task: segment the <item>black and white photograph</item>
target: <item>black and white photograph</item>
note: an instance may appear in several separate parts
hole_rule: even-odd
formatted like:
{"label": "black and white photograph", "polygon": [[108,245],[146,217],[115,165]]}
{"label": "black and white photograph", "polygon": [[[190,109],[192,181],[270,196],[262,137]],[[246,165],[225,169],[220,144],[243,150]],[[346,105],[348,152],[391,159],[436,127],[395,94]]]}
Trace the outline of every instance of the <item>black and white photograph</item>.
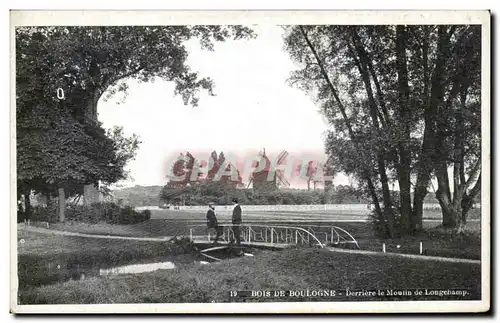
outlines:
{"label": "black and white photograph", "polygon": [[15,313],[204,313],[484,312],[490,310],[490,15],[489,11],[226,12],[44,12],[11,11],[11,291],[10,310]]}

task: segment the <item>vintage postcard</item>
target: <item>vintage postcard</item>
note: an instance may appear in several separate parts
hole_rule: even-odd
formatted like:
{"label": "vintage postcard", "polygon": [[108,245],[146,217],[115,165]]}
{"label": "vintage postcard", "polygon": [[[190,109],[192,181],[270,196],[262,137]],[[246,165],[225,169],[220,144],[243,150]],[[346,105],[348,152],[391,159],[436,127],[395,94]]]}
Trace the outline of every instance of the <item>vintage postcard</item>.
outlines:
{"label": "vintage postcard", "polygon": [[11,11],[11,311],[19,313],[320,313],[484,312],[490,310],[490,12],[482,11]]}

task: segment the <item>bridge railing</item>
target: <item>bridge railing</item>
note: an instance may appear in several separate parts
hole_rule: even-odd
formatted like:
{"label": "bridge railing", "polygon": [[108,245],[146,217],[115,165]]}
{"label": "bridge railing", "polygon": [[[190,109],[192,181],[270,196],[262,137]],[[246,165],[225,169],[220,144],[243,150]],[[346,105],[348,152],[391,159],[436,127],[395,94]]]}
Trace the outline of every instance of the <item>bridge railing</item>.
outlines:
{"label": "bridge railing", "polygon": [[[341,246],[347,244],[351,244],[355,246],[359,249],[359,244],[351,234],[342,228],[335,226],[308,226],[307,228],[275,225],[247,224],[239,224],[241,241],[245,243],[259,243],[271,245],[314,245],[322,247],[328,244]],[[215,231],[207,229],[206,225],[193,225],[189,231],[190,240],[211,242],[215,237]],[[222,242],[229,242],[235,240],[235,234],[232,223],[220,223],[223,229],[223,234],[218,240]]]}
{"label": "bridge railing", "polygon": [[324,239],[325,243],[337,246],[350,245],[354,245],[356,248],[361,249],[357,241],[352,234],[351,234],[346,230],[340,227],[336,226],[331,226],[313,225],[308,227],[308,231],[321,238]]}

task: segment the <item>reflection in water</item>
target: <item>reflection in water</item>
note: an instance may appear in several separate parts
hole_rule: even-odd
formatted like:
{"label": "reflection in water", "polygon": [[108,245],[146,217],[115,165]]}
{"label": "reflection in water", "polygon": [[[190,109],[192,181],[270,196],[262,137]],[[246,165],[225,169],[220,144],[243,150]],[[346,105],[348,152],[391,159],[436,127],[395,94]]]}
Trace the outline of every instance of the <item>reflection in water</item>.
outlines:
{"label": "reflection in water", "polygon": [[[47,285],[70,280],[79,280],[97,276],[105,276],[125,274],[137,274],[154,271],[160,269],[171,269],[186,266],[193,264],[210,265],[211,261],[200,255],[186,254],[173,258],[159,257],[154,258],[136,257],[128,254],[110,257],[107,253],[89,255],[76,253],[72,254],[63,253],[55,256],[27,255],[20,255],[18,258],[18,268],[19,290],[29,287]],[[238,253],[228,250],[221,250],[211,254],[220,259],[230,259],[240,256],[251,256],[250,250],[246,250],[245,254],[238,250]]]}
{"label": "reflection in water", "polygon": [[171,269],[175,268],[174,263],[170,262],[162,262],[158,263],[140,264],[129,265],[117,267],[106,269],[99,269],[99,275],[104,276],[110,275],[129,274],[141,273],[145,272],[149,272],[162,269]]}

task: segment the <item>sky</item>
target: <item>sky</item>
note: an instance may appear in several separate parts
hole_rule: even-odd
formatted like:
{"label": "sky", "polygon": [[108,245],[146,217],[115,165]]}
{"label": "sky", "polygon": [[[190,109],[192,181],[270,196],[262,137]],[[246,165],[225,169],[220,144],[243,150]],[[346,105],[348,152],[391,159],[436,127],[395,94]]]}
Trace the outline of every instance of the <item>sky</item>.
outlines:
{"label": "sky", "polygon": [[[269,155],[276,156],[282,149],[289,152],[289,160],[294,160],[305,154],[324,158],[324,145],[323,140],[327,124],[310,96],[302,91],[288,85],[286,81],[292,71],[297,68],[283,49],[282,29],[277,26],[253,26],[258,38],[247,40],[228,40],[222,43],[216,43],[213,51],[203,50],[195,40],[188,43],[188,65],[202,76],[213,78],[216,96],[211,97],[204,93],[200,94],[199,107],[184,106],[181,98],[174,95],[174,85],[160,80],[150,83],[140,83],[129,79],[129,94],[122,103],[119,97],[106,101],[100,100],[98,106],[98,118],[105,128],[122,126],[126,135],[137,134],[141,142],[135,159],[127,164],[131,179],[117,183],[119,187],[139,185],[164,185],[167,181],[166,175],[172,160],[184,151],[189,151],[194,155],[205,155],[215,150],[237,159],[256,154],[264,148]],[[305,187],[305,181],[297,178],[291,178],[291,187]],[[334,184],[349,184],[347,177],[340,175],[334,179]]]}

